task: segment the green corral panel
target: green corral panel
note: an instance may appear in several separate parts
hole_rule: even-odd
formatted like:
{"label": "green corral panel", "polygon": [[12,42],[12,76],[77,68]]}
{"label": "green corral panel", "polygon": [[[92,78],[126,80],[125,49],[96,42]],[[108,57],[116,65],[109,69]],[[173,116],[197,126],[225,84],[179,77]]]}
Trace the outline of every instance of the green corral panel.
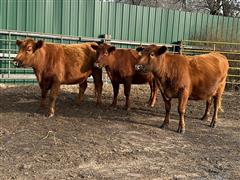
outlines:
{"label": "green corral panel", "polygon": [[234,26],[233,22],[233,18],[230,17],[228,21],[228,29],[229,35],[228,35],[226,40],[230,42],[232,41],[232,39],[233,33],[232,35],[233,31],[233,24]]}
{"label": "green corral panel", "polygon": [[155,27],[156,21],[156,8],[150,8],[149,11],[148,26],[148,30],[147,37],[148,35],[147,41],[150,42],[154,42]]}
{"label": "green corral panel", "polygon": [[178,35],[176,41],[178,41],[184,39],[185,26],[185,22],[186,14],[187,13],[183,12],[180,11],[178,15],[179,15],[178,20],[175,22],[178,22],[178,32],[177,30]]}
{"label": "green corral panel", "polygon": [[133,40],[145,42],[169,43],[185,39],[189,39],[204,40],[208,39],[215,40],[220,39],[230,41],[239,41],[240,37],[238,34],[238,18],[234,18],[218,16],[214,16],[198,13],[183,12],[175,10],[171,10],[160,8],[153,8],[124,4],[122,3],[104,2],[96,0],[0,0],[0,29],[37,32],[55,34],[79,36],[97,37],[101,34],[111,34],[112,38],[116,39]]}
{"label": "green corral panel", "polygon": [[160,41],[161,42],[163,43],[166,42],[167,33],[168,21],[168,11],[170,10],[162,9],[162,13],[161,24]]}
{"label": "green corral panel", "polygon": [[184,34],[183,39],[190,39],[190,32],[192,32],[191,29],[191,17],[192,13],[188,12],[186,12],[185,15],[185,19],[184,28],[185,26],[184,30]]}
{"label": "green corral panel", "polygon": [[[116,15],[115,11],[116,13],[116,4],[114,3],[109,3],[108,8],[109,12],[108,23],[108,28],[107,32],[109,35],[110,33],[113,38],[115,35],[115,27]],[[100,34],[99,32],[98,35]]]}
{"label": "green corral panel", "polygon": [[136,25],[137,21],[136,23],[137,13],[137,6],[130,6],[129,17],[129,37],[128,35],[129,40],[134,41],[135,39],[136,29]]}
{"label": "green corral panel", "polygon": [[239,23],[238,25],[239,19],[237,18],[233,18],[232,33],[232,41],[234,41],[238,39],[237,32],[238,34]]}
{"label": "green corral panel", "polygon": [[143,7],[141,6],[137,6],[136,19],[136,26],[135,30],[136,28],[135,35],[135,41],[141,41],[142,33],[142,27],[146,25],[143,25]]}
{"label": "green corral panel", "polygon": [[[85,36],[86,34],[86,22],[87,18],[86,17],[87,9],[87,5],[86,1],[80,1],[79,3],[77,16],[78,21],[74,23],[78,23],[78,35],[81,36]],[[98,15],[99,17],[99,14]]]}
{"label": "green corral panel", "polygon": [[[116,3],[116,15],[115,28],[116,26],[115,30],[115,34],[114,38],[117,39],[121,39],[122,31],[123,15],[123,4],[118,3],[117,5]],[[101,33],[103,33],[102,31]]]}
{"label": "green corral panel", "polygon": [[147,41],[148,37],[147,39],[148,35],[149,17],[149,7],[143,7],[142,21],[141,34],[141,40],[139,41],[143,42],[147,42],[148,40]]}
{"label": "green corral panel", "polygon": [[160,42],[161,34],[161,32],[162,28],[161,29],[162,22],[161,24],[162,16],[162,10],[160,9],[156,9],[155,16],[154,31],[154,41],[152,42]]}
{"label": "green corral panel", "polygon": [[78,11],[79,2],[77,1],[71,1],[70,8],[70,35],[77,36],[78,34],[78,16],[75,15],[79,12]]}

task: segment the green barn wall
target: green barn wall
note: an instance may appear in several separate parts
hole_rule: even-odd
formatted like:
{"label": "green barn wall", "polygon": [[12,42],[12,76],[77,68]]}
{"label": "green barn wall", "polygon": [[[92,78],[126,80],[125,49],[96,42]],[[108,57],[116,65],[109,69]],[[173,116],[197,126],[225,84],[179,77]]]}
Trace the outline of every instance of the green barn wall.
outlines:
{"label": "green barn wall", "polygon": [[240,30],[238,29],[239,19],[230,17],[214,16],[205,14],[189,12],[185,12],[167,9],[138,6],[119,3],[110,3],[91,0],[18,0],[0,0],[0,29],[9,30],[26,31],[77,36],[96,37],[101,34],[111,34],[113,39],[117,39],[147,42],[170,43],[185,39],[206,40],[239,41]]}

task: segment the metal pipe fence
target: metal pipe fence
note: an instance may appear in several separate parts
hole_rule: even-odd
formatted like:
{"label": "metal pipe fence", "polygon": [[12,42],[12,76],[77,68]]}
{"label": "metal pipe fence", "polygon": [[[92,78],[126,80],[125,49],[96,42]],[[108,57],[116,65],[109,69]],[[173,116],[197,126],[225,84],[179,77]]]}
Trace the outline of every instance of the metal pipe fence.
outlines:
{"label": "metal pipe fence", "polygon": [[228,73],[227,84],[231,85],[236,87],[240,85],[240,50],[239,52],[240,47],[240,43],[224,42],[205,41],[189,40],[183,40],[181,43],[182,48],[181,51],[182,54],[191,55],[202,54],[212,52],[218,52],[224,55],[228,58],[229,64],[230,65]]}
{"label": "metal pipe fence", "polygon": [[[20,83],[22,84],[37,83],[36,78],[31,68],[16,68],[12,63],[13,59],[15,58],[18,51],[16,44],[16,40],[25,38],[30,37],[36,40],[38,39],[42,39],[48,42],[60,43],[69,44],[75,43],[92,42],[107,42],[115,45],[120,48],[133,48],[138,46],[154,44],[152,43],[148,43],[132,41],[112,40],[110,35],[105,35],[100,38],[83,37],[71,36],[56,35],[52,34],[46,34],[31,32],[8,31],[4,30],[0,30],[0,83],[12,83],[16,84]],[[103,80],[105,82],[110,82],[104,69]],[[176,45],[164,44],[169,48],[174,51]],[[87,81],[91,82],[94,80],[90,77]],[[160,46],[163,44],[156,44]]]}
{"label": "metal pipe fence", "polygon": [[[28,37],[30,37],[36,40],[38,39],[42,39],[48,42],[69,44],[73,43],[94,42],[106,42],[114,45],[120,48],[134,48],[138,46],[143,46],[153,44],[160,46],[164,45],[168,47],[171,52],[176,53],[180,53],[188,55],[191,55],[207,53],[214,51],[217,51],[227,56],[229,61],[230,66],[229,71],[227,83],[233,85],[240,85],[240,51],[238,51],[240,43],[218,42],[207,41],[185,40],[178,42],[180,43],[174,44],[148,43],[136,41],[131,41],[119,40],[111,39],[111,35],[104,35],[99,38],[84,37],[72,36],[67,36],[51,34],[46,34],[31,32],[24,32],[10,31],[0,30],[0,83],[19,83],[23,84],[36,83],[36,79],[32,69],[16,68],[12,63],[12,61],[15,57],[17,53],[18,49],[15,43],[17,39],[22,39]],[[105,71],[104,73],[104,82],[110,82]],[[89,78],[88,81],[92,82],[92,78]]]}

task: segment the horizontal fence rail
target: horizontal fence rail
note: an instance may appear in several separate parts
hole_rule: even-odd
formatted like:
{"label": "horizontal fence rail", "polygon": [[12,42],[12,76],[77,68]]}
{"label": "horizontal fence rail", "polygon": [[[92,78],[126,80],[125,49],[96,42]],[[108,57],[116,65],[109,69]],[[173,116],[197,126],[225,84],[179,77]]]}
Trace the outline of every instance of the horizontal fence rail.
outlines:
{"label": "horizontal fence rail", "polygon": [[[240,43],[219,42],[187,40],[183,40],[176,44],[168,44],[145,42],[133,41],[119,40],[111,39],[111,35],[104,35],[100,38],[83,37],[73,36],[67,36],[52,34],[47,34],[31,32],[20,32],[12,31],[0,30],[0,83],[36,83],[36,79],[34,75],[32,69],[17,68],[12,64],[12,60],[14,59],[16,55],[18,50],[16,44],[16,39],[23,39],[27,37],[30,37],[34,39],[42,39],[48,42],[60,43],[69,44],[73,43],[94,42],[106,42],[114,45],[119,48],[135,48],[138,46],[143,46],[153,44],[160,46],[164,45],[168,47],[168,49],[174,53],[180,53],[188,55],[191,55],[207,53],[214,51],[217,51],[227,56],[230,65],[227,83],[233,85],[240,85],[240,53],[239,49]],[[110,82],[105,72],[104,77],[104,82]],[[91,77],[88,81],[92,81]]]}
{"label": "horizontal fence rail", "polygon": [[181,42],[181,52],[182,54],[191,55],[202,54],[216,51],[224,55],[228,58],[229,64],[230,65],[228,74],[227,83],[228,84],[235,86],[239,86],[240,84],[240,43],[224,42],[205,41],[189,40],[184,40],[182,41]]}
{"label": "horizontal fence rail", "polygon": [[[12,31],[0,30],[0,83],[36,83],[36,78],[33,74],[33,70],[29,68],[30,69],[24,68],[17,68],[13,65],[12,61],[16,56],[18,50],[16,44],[16,39],[22,39],[28,37],[35,39],[43,39],[48,42],[62,43],[67,44],[73,43],[94,42],[105,42],[110,43],[120,48],[134,48],[138,46],[143,46],[152,44],[154,43],[136,42],[132,41],[116,40],[112,40],[110,35],[105,35],[101,38],[82,37],[72,36],[65,36],[61,35],[47,34],[32,32],[22,32]],[[158,43],[159,46],[165,45],[166,46],[174,51],[176,46],[180,46],[173,44],[162,44]],[[110,82],[104,70],[104,82]],[[92,76],[87,80],[92,82]]]}
{"label": "horizontal fence rail", "polygon": [[110,2],[105,2],[97,0],[0,0],[0,29],[35,32],[42,32],[50,34],[61,34],[65,36],[71,35],[75,36],[92,37],[97,38],[99,34],[111,34],[113,39],[119,39],[133,41],[161,43],[169,44],[184,39],[213,40],[230,41],[240,41],[240,18],[226,17],[193,12],[187,12],[162,8],[157,8]]}

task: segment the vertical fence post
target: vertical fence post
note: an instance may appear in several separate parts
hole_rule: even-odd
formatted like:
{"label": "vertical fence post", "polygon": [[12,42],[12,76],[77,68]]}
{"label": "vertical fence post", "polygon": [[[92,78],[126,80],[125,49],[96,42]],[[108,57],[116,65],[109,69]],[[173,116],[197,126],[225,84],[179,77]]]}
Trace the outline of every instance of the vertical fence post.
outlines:
{"label": "vertical fence post", "polygon": [[8,78],[10,78],[10,60],[11,56],[10,58],[11,52],[10,53],[11,49],[11,33],[9,33],[8,38],[8,61],[7,59],[8,63]]}
{"label": "vertical fence post", "polygon": [[[111,42],[111,35],[107,34],[104,34],[103,37],[103,42],[109,44],[110,46]],[[104,79],[103,81],[106,85],[108,82],[108,76],[106,72],[106,70],[104,67],[104,74],[103,72],[104,76],[103,79]]]}
{"label": "vertical fence post", "polygon": [[104,41],[103,39],[104,43],[111,44],[111,35],[107,34],[104,34]]}
{"label": "vertical fence post", "polygon": [[181,40],[179,44],[179,52],[182,56],[183,44],[183,40]]}

